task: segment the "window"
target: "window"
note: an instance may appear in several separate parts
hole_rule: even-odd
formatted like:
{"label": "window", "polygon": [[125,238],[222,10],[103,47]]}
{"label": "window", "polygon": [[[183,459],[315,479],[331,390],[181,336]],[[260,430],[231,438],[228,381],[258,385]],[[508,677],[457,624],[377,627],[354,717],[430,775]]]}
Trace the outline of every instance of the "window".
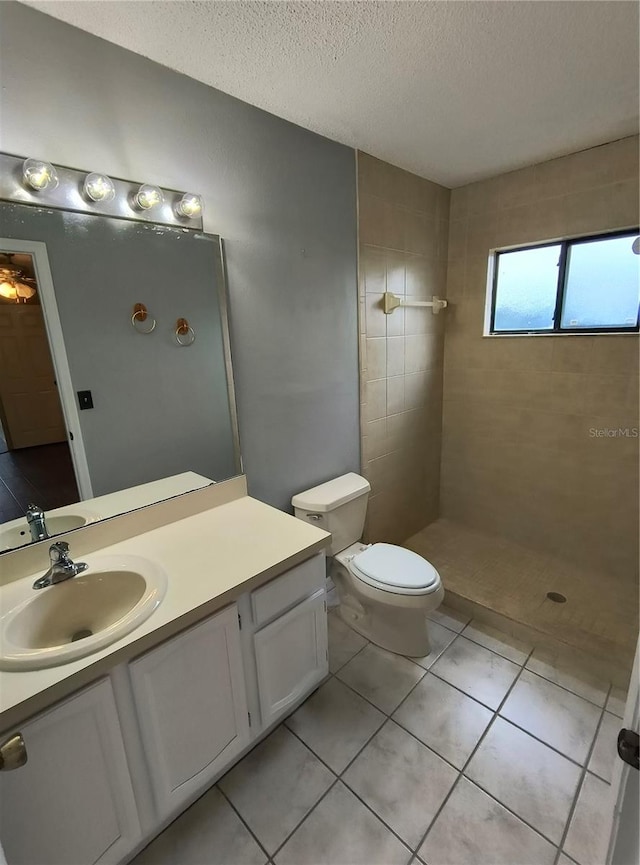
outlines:
{"label": "window", "polygon": [[640,295],[640,257],[633,251],[638,247],[637,230],[539,245],[496,253],[491,312],[490,333],[637,332]]}

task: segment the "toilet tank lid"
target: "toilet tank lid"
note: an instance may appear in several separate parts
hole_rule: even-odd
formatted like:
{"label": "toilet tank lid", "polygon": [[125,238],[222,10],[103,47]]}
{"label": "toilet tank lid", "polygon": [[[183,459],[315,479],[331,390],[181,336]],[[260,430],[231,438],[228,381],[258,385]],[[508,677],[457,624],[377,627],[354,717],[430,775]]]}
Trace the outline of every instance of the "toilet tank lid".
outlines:
{"label": "toilet tank lid", "polygon": [[370,484],[366,479],[355,473],[348,473],[339,477],[297,494],[291,499],[293,507],[303,510],[322,513],[330,511],[370,491]]}

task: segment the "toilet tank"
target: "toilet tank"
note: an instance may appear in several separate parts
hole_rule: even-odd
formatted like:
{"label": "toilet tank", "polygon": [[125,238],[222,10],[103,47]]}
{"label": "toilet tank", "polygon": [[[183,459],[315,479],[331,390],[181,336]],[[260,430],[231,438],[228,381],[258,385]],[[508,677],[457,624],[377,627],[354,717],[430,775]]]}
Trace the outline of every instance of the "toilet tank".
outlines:
{"label": "toilet tank", "polygon": [[334,555],[359,540],[363,534],[370,484],[366,479],[355,473],[349,473],[295,495],[292,499],[292,503],[296,517],[331,532],[332,536],[330,555]]}

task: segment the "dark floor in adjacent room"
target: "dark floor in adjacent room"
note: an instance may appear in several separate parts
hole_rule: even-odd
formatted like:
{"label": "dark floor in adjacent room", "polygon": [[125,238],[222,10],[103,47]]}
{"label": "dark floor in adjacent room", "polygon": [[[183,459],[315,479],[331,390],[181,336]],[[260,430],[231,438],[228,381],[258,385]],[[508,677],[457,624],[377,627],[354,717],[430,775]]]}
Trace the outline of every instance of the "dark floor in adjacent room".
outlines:
{"label": "dark floor in adjacent room", "polygon": [[68,442],[52,444],[3,452],[0,451],[0,523],[23,517],[29,504],[34,503],[46,511],[78,501],[80,497],[78,492]]}

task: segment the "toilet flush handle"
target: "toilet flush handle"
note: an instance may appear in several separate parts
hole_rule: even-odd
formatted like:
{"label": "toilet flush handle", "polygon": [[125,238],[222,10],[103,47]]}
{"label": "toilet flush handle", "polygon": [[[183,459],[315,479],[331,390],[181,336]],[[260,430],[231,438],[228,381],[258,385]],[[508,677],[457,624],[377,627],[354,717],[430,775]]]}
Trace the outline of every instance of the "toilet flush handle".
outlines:
{"label": "toilet flush handle", "polygon": [[323,517],[323,515],[318,513],[307,513],[306,515],[307,519],[308,519],[312,521],[321,521]]}

